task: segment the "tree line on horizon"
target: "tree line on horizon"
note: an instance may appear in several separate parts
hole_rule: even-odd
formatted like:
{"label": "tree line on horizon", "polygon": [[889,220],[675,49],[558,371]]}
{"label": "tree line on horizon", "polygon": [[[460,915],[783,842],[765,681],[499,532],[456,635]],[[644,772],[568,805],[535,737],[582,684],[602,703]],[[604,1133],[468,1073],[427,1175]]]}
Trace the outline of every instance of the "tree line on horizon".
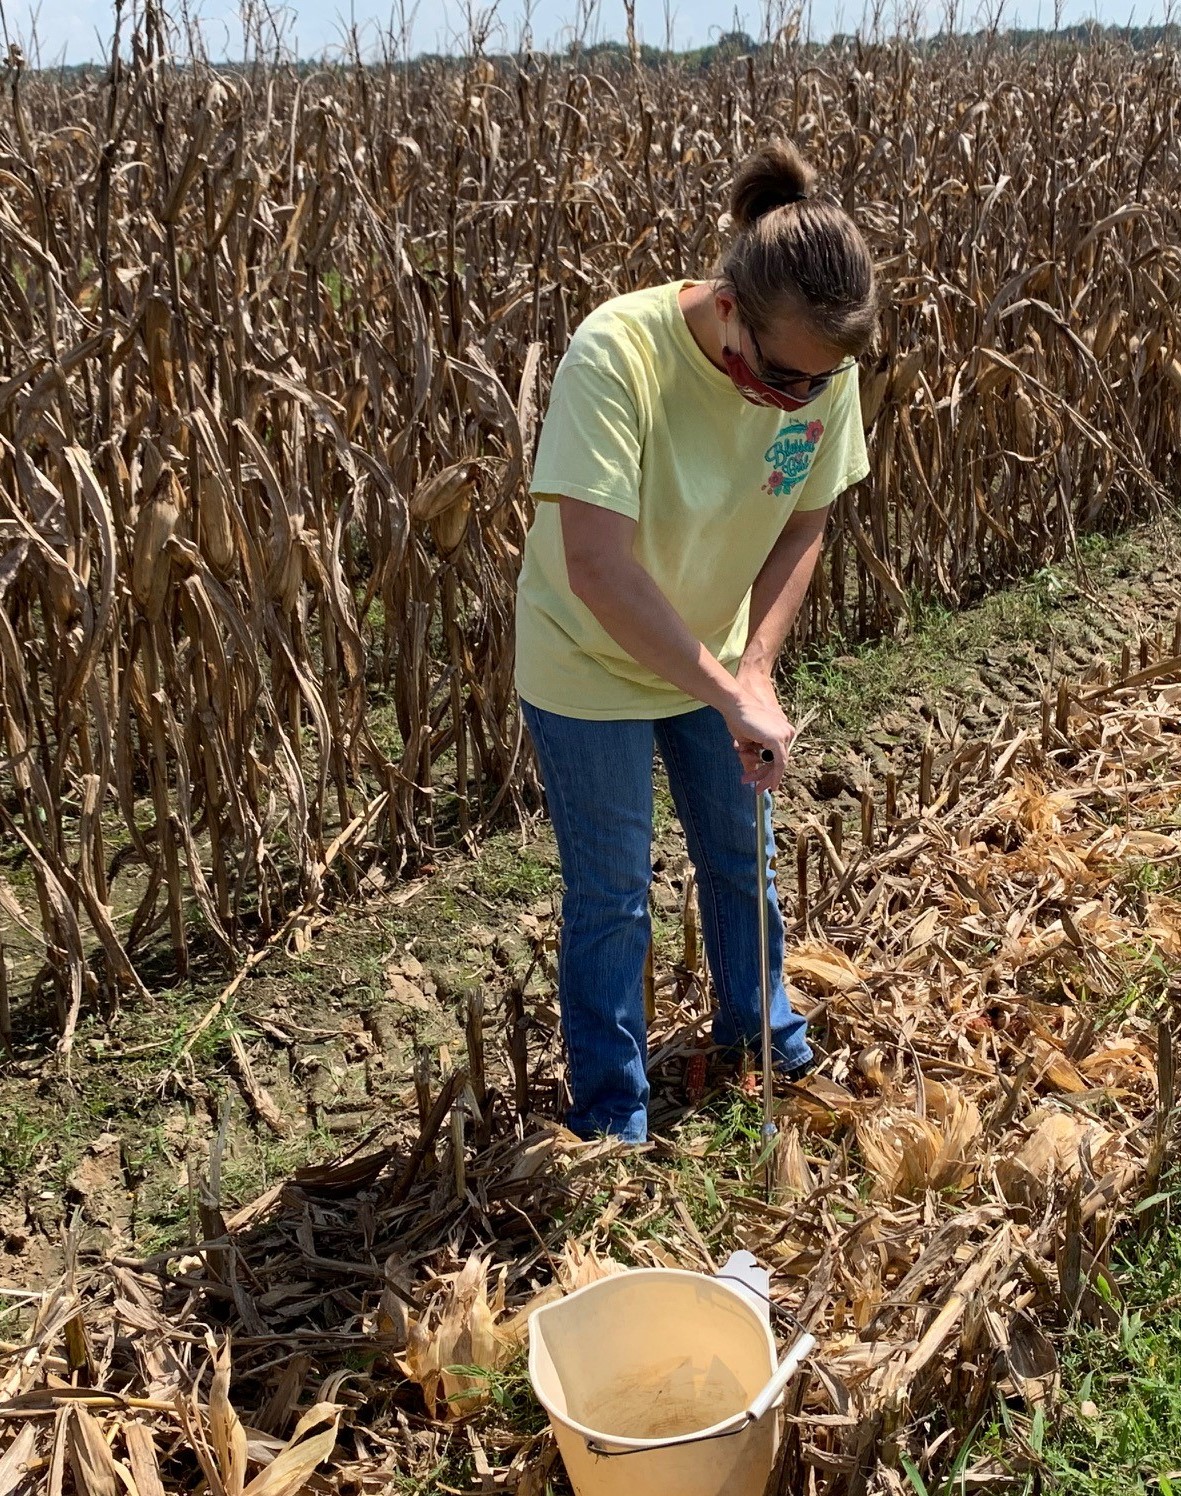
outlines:
{"label": "tree line on horizon", "polygon": [[[1014,28],[936,33],[929,37],[904,38],[920,53],[929,54],[947,46],[993,38],[1018,50],[1054,42],[1078,45],[1119,42],[1138,52],[1179,45],[1181,26],[1175,23],[1151,26],[1104,26],[1091,21],[1058,28]],[[635,49],[636,60],[644,67],[678,66],[688,72],[704,72],[746,57],[761,58],[783,44],[780,40],[761,41],[742,30],[730,30],[708,45],[690,48],[663,48],[640,42]],[[504,52],[481,51],[482,59],[494,65],[517,65],[575,61],[607,70],[631,66],[632,49],[627,41],[609,39],[589,43],[577,41],[558,51],[536,48]],[[369,65],[461,67],[473,61],[473,53],[445,53],[425,51],[408,58],[387,55],[368,59]],[[795,44],[799,50],[822,53],[899,38],[839,32],[826,40],[804,39]],[[327,49],[317,57],[281,59],[299,71],[312,71],[333,60],[354,62],[356,57],[342,41],[339,58],[329,59]],[[107,59],[41,68],[41,72],[79,79],[107,66]],[[246,66],[250,59],[225,60],[209,63],[218,70]]]}

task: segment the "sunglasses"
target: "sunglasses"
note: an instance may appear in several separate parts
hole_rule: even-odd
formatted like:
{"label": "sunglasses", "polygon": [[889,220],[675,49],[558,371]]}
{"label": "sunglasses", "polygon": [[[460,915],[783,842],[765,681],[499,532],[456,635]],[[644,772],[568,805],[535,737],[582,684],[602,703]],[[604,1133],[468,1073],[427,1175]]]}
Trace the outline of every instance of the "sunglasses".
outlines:
{"label": "sunglasses", "polygon": [[833,378],[855,366],[856,360],[851,357],[832,369],[815,375],[803,371],[782,367],[770,362],[765,358],[754,331],[747,325],[747,331],[759,363],[758,378],[770,388],[799,400],[808,400],[818,395],[829,385]]}

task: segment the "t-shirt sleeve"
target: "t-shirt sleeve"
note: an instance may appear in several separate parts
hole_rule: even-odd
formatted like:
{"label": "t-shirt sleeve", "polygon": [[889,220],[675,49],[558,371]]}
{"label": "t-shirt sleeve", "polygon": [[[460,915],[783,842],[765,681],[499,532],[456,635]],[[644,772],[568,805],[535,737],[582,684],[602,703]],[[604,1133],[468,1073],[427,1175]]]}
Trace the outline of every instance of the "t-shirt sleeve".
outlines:
{"label": "t-shirt sleeve", "polygon": [[829,506],[845,489],[865,478],[869,470],[861,413],[858,372],[855,367],[842,376],[834,394],[828,419],[796,508],[801,511],[814,510]]}
{"label": "t-shirt sleeve", "polygon": [[636,401],[623,371],[605,358],[590,358],[571,348],[557,370],[541,432],[529,492],[540,498],[568,497],[594,504],[635,519],[639,518],[642,439]]}

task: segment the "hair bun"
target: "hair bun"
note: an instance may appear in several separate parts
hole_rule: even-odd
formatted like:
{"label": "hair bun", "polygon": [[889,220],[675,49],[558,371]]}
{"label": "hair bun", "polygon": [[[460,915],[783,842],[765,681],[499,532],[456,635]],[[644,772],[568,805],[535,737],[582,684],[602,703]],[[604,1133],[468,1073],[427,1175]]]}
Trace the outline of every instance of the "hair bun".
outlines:
{"label": "hair bun", "polygon": [[781,140],[768,143],[741,163],[736,172],[731,193],[731,213],[735,226],[740,230],[750,228],[759,218],[779,207],[808,199],[814,188],[816,175],[791,141]]}

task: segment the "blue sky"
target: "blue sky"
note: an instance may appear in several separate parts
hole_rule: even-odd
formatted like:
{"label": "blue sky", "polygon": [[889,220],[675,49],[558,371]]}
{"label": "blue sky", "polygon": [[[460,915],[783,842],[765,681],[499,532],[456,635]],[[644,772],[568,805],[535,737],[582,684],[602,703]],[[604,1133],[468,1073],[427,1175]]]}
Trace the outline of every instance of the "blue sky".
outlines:
{"label": "blue sky", "polygon": [[[412,49],[417,50],[454,50],[455,39],[466,34],[465,10],[495,11],[490,50],[516,47],[528,15],[535,44],[561,46],[570,40],[580,9],[598,9],[594,29],[599,39],[624,36],[624,0],[545,0],[418,0],[404,0],[406,12],[413,11]],[[10,32],[27,44],[35,14],[42,63],[88,61],[99,56],[111,30],[111,0],[10,0],[5,8]],[[785,0],[740,0],[737,5],[719,0],[635,0],[640,40],[663,46],[670,12],[675,45],[700,46],[736,25],[757,36],[762,28],[765,3],[775,11]],[[399,0],[276,0],[274,8],[284,19],[286,41],[301,57],[316,56],[337,46],[351,14],[368,41],[398,25]],[[191,10],[201,18],[211,57],[238,57],[242,53],[240,13],[235,0],[188,0]],[[1164,0],[1130,6],[1114,0],[1058,0],[1060,25],[1095,18],[1107,24],[1149,23],[1160,18]],[[1003,21],[1011,25],[1053,25],[1055,0],[955,0],[964,28],[979,24],[982,10],[1003,4]],[[866,0],[810,0],[810,30],[817,37],[857,29]],[[925,17],[925,29],[939,30],[946,7],[940,0],[887,0],[886,15],[900,11]],[[166,0],[166,10],[178,16],[185,0]]]}

